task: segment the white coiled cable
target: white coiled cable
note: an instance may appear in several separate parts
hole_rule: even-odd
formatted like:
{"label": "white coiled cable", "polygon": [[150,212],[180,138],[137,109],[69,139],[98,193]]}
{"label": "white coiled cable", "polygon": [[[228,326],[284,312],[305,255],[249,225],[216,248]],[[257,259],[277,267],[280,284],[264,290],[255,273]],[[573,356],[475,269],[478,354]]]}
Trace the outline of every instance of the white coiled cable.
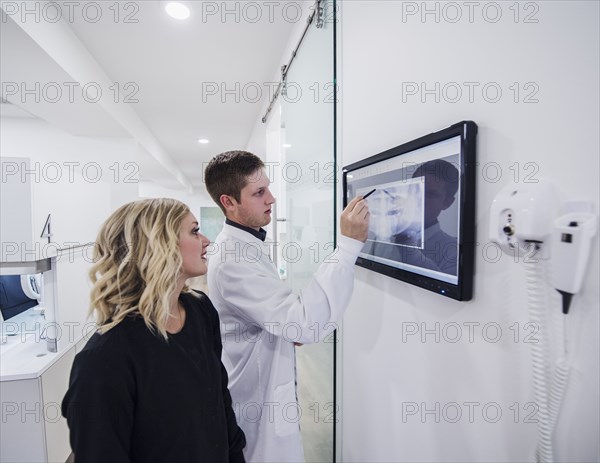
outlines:
{"label": "white coiled cable", "polygon": [[570,371],[570,366],[565,359],[561,359],[557,362],[554,374],[548,407],[551,421],[553,429],[556,423],[560,410],[568,382]]}
{"label": "white coiled cable", "polygon": [[531,344],[532,352],[532,362],[535,399],[538,406],[538,442],[536,452],[536,461],[542,463],[553,463],[552,434],[552,419],[549,412],[548,383],[549,372],[546,362],[547,356],[547,333],[544,312],[544,292],[543,269],[541,261],[536,255],[537,244],[530,244],[535,247],[528,253],[529,257],[525,259],[525,265],[528,299],[529,314],[530,320],[538,326],[539,342]]}
{"label": "white coiled cable", "polygon": [[[555,425],[557,421],[568,382],[570,371],[570,364],[566,347],[560,355],[560,359],[556,362],[550,388],[549,383],[550,372],[548,364],[549,352],[548,337],[549,329],[545,309],[544,299],[545,291],[544,267],[540,259],[535,256],[538,249],[537,244],[531,244],[529,258],[525,259],[525,267],[527,283],[529,314],[531,321],[538,325],[539,342],[531,344],[532,348],[534,391],[537,404],[539,417],[538,426],[538,443],[536,451],[536,461],[540,463],[552,463],[554,459],[552,437]],[[567,336],[565,332],[561,338],[563,346],[566,346]],[[563,323],[563,328],[567,325]]]}

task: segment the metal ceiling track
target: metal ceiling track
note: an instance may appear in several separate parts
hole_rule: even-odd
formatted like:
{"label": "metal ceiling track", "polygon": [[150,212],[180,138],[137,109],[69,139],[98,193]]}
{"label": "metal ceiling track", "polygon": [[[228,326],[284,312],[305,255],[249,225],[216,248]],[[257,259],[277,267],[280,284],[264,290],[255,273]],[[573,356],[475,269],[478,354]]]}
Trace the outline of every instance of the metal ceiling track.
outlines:
{"label": "metal ceiling track", "polygon": [[267,109],[265,114],[262,119],[262,123],[266,123],[269,115],[280,94],[285,94],[285,87],[288,73],[295,58],[311,25],[316,21],[316,27],[320,29],[324,27],[324,9],[323,4],[326,0],[315,0],[314,9],[310,16],[308,17],[306,26],[301,37],[292,54],[288,64],[281,67],[281,79]]}

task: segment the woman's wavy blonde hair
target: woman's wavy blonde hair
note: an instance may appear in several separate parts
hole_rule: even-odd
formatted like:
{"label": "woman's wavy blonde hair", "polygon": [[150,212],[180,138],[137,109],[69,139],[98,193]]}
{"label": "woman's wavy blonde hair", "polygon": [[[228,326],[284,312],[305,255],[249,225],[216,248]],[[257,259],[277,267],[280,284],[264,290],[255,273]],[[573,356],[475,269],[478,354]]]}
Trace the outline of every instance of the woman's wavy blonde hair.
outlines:
{"label": "woman's wavy blonde hair", "polygon": [[105,333],[129,316],[138,314],[142,316],[148,328],[159,333],[167,340],[166,326],[169,316],[169,306],[182,266],[182,258],[179,247],[180,231],[183,219],[190,211],[186,205],[176,200],[163,198],[140,200],[126,204],[114,212],[102,226],[97,238],[94,253],[94,263],[89,274],[92,283],[90,313],[95,314],[100,333]]}

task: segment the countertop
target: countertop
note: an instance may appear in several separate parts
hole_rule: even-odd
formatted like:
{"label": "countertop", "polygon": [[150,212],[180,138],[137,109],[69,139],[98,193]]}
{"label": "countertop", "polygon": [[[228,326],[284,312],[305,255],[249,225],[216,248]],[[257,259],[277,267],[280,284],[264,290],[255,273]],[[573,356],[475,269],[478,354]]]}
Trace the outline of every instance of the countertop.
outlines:
{"label": "countertop", "polygon": [[[44,324],[43,316],[39,315],[30,316],[26,321],[12,319],[3,323],[2,342],[6,337],[6,343],[0,344],[0,382],[34,379],[40,376],[73,347],[77,344],[77,341],[56,353],[47,352],[46,340],[41,334]],[[17,334],[7,335],[16,332],[19,326]]]}

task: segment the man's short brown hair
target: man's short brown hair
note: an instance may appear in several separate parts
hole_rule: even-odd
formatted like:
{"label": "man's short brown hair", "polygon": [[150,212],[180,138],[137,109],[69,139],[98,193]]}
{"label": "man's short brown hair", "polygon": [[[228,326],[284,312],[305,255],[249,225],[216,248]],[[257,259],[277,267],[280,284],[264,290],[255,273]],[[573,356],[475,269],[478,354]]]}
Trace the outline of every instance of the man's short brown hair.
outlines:
{"label": "man's short brown hair", "polygon": [[225,214],[225,209],[220,200],[221,195],[225,194],[233,197],[239,204],[241,197],[241,191],[248,183],[248,177],[252,176],[259,170],[265,167],[264,162],[257,156],[252,153],[245,151],[237,150],[222,153],[216,156],[210,161],[205,170],[204,177],[207,190],[212,198],[222,210]]}

